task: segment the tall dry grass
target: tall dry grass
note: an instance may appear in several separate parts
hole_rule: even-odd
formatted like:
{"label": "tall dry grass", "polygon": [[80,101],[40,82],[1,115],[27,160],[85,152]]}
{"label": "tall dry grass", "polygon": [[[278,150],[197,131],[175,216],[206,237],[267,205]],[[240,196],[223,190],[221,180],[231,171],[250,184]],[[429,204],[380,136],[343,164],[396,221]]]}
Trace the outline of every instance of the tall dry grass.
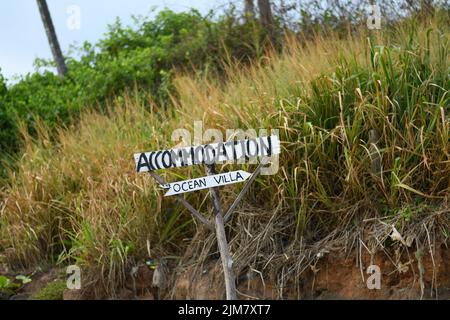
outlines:
{"label": "tall dry grass", "polygon": [[[241,68],[238,63],[227,70],[226,82],[204,75],[191,76],[179,75],[176,81],[178,96],[169,110],[146,109],[142,100],[131,93],[126,98],[118,98],[107,114],[86,111],[76,127],[59,129],[55,143],[44,126],[40,126],[38,138],[32,139],[24,129],[25,147],[15,169],[11,171],[1,196],[0,252],[4,260],[12,266],[28,267],[37,265],[75,262],[83,267],[99,290],[114,295],[115,289],[123,283],[127,270],[140,259],[150,256],[179,255],[186,250],[197,227],[183,208],[172,199],[162,199],[162,193],[148,175],[135,174],[132,153],[172,147],[171,134],[177,128],[193,129],[193,121],[203,120],[205,126],[223,129],[279,128],[282,145],[279,174],[259,178],[246,202],[264,210],[278,209],[277,213],[294,222],[283,231],[288,242],[294,242],[307,233],[311,239],[319,239],[342,223],[349,223],[356,215],[389,216],[408,219],[444,204],[450,194],[449,125],[449,32],[447,24],[418,25],[410,22],[389,33],[351,35],[346,39],[330,36],[305,43],[290,39],[283,55],[270,54],[248,68]],[[201,166],[163,172],[169,181],[203,175]],[[206,191],[186,196],[200,211],[207,212]],[[241,186],[224,189],[223,200],[227,206]]]}

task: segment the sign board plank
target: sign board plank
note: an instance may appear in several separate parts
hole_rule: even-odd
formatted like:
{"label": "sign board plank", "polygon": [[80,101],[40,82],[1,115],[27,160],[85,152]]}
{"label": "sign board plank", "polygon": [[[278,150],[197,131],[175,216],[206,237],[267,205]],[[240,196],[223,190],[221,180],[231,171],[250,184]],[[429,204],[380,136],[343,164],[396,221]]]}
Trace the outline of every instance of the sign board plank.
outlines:
{"label": "sign board plank", "polygon": [[198,178],[177,182],[170,183],[162,186],[164,188],[169,190],[164,196],[170,196],[190,192],[211,188],[232,184],[242,182],[248,179],[251,175],[250,173],[240,170],[239,171],[235,171]]}
{"label": "sign board plank", "polygon": [[276,135],[261,137],[252,139],[236,141],[222,142],[204,145],[181,148],[151,152],[138,153],[134,154],[135,163],[137,172],[145,172],[157,170],[195,165],[200,164],[211,164],[221,162],[234,161],[245,158],[246,160],[256,157],[268,157],[280,153],[280,142]]}

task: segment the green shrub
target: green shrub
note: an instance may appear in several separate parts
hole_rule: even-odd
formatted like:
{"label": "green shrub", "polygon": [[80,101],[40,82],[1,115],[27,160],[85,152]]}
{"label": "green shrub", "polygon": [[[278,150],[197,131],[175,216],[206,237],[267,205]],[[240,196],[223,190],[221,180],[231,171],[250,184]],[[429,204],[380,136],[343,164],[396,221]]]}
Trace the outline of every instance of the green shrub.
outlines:
{"label": "green shrub", "polygon": [[30,131],[34,131],[36,116],[51,128],[58,124],[68,124],[82,110],[88,107],[94,107],[102,111],[113,97],[119,96],[130,89],[150,95],[160,106],[166,107],[170,96],[173,92],[171,79],[174,69],[189,71],[196,70],[206,70],[219,73],[223,70],[223,61],[233,59],[248,61],[262,53],[261,44],[264,39],[262,29],[256,21],[242,25],[232,14],[227,14],[217,19],[213,19],[210,14],[204,17],[197,11],[178,13],[168,10],[163,10],[153,20],[145,17],[135,19],[135,26],[124,26],[118,18],[109,28],[103,39],[94,45],[87,42],[67,57],[68,75],[63,79],[48,71],[42,71],[54,66],[54,62],[38,59],[35,63],[38,71],[27,75],[18,83],[7,89],[4,79],[0,76],[0,119],[1,133],[0,152],[18,152],[20,139],[17,121],[24,121]]}
{"label": "green shrub", "polygon": [[66,283],[64,280],[56,280],[52,282],[51,282],[38,292],[34,297],[35,300],[63,300],[63,294],[65,289],[67,288]]}

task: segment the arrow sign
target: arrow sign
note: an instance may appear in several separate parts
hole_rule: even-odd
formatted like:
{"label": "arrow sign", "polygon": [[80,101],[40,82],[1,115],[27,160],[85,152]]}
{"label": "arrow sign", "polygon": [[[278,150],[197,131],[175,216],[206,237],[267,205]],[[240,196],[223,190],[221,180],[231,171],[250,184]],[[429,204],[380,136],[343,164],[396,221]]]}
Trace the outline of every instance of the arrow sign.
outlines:
{"label": "arrow sign", "polygon": [[194,191],[227,185],[242,182],[248,179],[251,175],[250,173],[240,170],[239,171],[235,171],[219,174],[193,179],[177,182],[167,184],[161,186],[164,188],[169,190],[164,196],[170,196]]}

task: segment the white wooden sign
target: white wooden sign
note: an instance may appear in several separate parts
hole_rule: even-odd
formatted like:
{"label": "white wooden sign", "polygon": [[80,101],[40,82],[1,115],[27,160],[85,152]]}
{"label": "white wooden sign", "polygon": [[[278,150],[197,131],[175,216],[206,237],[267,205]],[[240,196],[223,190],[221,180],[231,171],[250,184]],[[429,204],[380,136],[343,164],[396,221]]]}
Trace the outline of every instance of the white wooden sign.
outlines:
{"label": "white wooden sign", "polygon": [[[269,157],[280,153],[280,141],[276,135],[238,141],[233,141],[209,144],[200,146],[150,152],[136,153],[134,157],[137,172],[148,172],[164,188],[168,190],[165,196],[177,195],[177,199],[188,209],[191,214],[210,229],[215,230],[220,254],[224,271],[226,294],[228,300],[237,300],[235,282],[235,276],[232,269],[232,259],[226,237],[224,223],[229,219],[239,202],[248,190],[250,185],[260,172],[262,161],[252,175],[242,170],[219,174],[214,174],[214,163],[234,161],[241,159],[247,160],[257,157]],[[206,164],[208,176],[179,182],[167,183],[153,171],[163,169],[188,166],[197,164]],[[214,225],[186,201],[180,194],[195,191],[209,188],[214,212]],[[248,180],[244,188],[223,217],[220,201],[219,192],[216,187],[245,181]]]}
{"label": "white wooden sign", "polygon": [[256,157],[268,157],[280,153],[280,143],[277,135],[262,137],[246,140],[223,142],[175,149],[138,153],[134,154],[135,163],[137,172],[145,172],[171,168],[202,164],[211,164],[219,162],[235,161],[244,158],[247,160]]}
{"label": "white wooden sign", "polygon": [[182,181],[170,183],[161,186],[165,189],[169,189],[165,196],[170,196],[190,192],[216,187],[237,183],[242,182],[248,179],[251,175],[250,173],[240,170],[239,171],[235,171],[219,174],[198,178]]}

